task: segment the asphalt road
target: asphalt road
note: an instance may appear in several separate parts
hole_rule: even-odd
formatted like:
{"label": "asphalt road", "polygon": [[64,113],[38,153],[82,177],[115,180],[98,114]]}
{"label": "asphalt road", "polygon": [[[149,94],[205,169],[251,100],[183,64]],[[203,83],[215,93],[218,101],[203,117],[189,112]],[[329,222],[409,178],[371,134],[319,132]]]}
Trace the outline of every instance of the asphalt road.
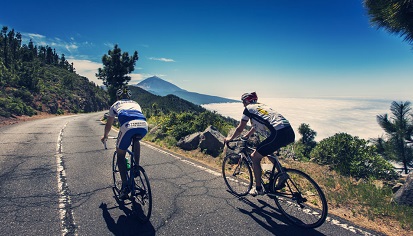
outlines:
{"label": "asphalt road", "polygon": [[[104,149],[100,141],[104,126],[99,121],[104,112],[56,117],[25,122],[0,128],[0,235],[238,235],[374,235],[378,234],[350,224],[339,218],[330,216],[325,224],[316,229],[310,230],[301,229],[289,224],[271,200],[265,196],[238,198],[228,192],[220,173],[210,170],[192,160],[163,151],[147,143],[142,146],[142,164],[146,171],[150,180],[153,196],[153,210],[150,222],[141,225],[130,213],[129,206],[118,205],[113,197],[111,186],[112,181],[111,164],[115,144],[113,139],[108,142],[108,150]],[[116,131],[111,131],[110,136],[117,136]]]}

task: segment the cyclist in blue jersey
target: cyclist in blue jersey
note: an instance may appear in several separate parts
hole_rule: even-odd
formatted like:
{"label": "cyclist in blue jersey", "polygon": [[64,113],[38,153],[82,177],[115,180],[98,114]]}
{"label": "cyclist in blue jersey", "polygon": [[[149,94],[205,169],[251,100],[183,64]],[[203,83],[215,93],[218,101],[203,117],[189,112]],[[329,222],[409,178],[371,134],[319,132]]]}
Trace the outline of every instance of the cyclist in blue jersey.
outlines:
{"label": "cyclist in blue jersey", "polygon": [[[117,115],[120,126],[116,145],[117,159],[118,166],[122,182],[122,189],[119,198],[123,200],[127,198],[130,191],[127,186],[127,166],[125,157],[126,151],[131,144],[132,138],[135,134],[142,138],[146,135],[148,128],[145,116],[142,113],[140,105],[136,102],[130,99],[132,93],[126,88],[118,89],[116,95],[118,99],[110,108],[106,124],[104,130],[104,134],[100,141],[105,142]],[[140,156],[140,145],[137,145],[135,152]]]}
{"label": "cyclist in blue jersey", "polygon": [[[294,132],[288,120],[283,116],[266,105],[258,102],[258,98],[256,92],[244,93],[241,97],[241,99],[245,108],[240,122],[232,136],[224,140],[225,143],[240,135],[246,126],[248,121],[251,121],[252,128],[249,131],[243,138],[246,139],[256,131],[260,134],[265,137],[265,140],[258,144],[257,148],[251,155],[256,186],[250,190],[250,194],[254,196],[258,194],[262,196],[265,192],[261,183],[261,167],[260,163],[262,158],[287,145],[294,142],[295,138]],[[283,175],[275,188],[280,188],[284,183],[286,178]]]}

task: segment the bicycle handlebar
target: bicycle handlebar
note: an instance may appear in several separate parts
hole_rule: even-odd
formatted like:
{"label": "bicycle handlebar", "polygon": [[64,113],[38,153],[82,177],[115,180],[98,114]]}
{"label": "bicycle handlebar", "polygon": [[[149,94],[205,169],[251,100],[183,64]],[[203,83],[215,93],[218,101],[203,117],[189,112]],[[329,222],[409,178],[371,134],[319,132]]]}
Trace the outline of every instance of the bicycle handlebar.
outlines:
{"label": "bicycle handlebar", "polygon": [[227,142],[226,145],[230,150],[235,150],[236,146],[239,146],[237,145],[236,145],[233,147],[230,146],[229,143],[236,142],[240,142],[240,141],[242,142],[242,146],[244,146],[246,143],[248,139],[238,138],[236,139],[234,139]]}

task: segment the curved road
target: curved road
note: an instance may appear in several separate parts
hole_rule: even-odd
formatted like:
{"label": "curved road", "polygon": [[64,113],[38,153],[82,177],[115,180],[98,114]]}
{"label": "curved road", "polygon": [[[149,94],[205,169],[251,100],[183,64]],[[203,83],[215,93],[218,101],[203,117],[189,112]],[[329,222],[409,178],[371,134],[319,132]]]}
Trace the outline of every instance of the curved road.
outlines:
{"label": "curved road", "polygon": [[[105,150],[100,142],[104,127],[100,122],[103,112],[57,117],[26,122],[0,128],[0,235],[238,235],[378,235],[337,218],[329,218],[325,224],[315,230],[305,230],[289,225],[273,203],[266,197],[247,197],[239,200],[228,192],[220,174],[190,160],[164,151],[145,143],[142,147],[142,163],[150,179],[154,198],[153,212],[150,222],[143,225],[130,216],[128,206],[119,206],[114,199],[111,187],[111,162],[114,144],[113,139],[108,142],[109,149]],[[111,131],[110,136],[117,136],[116,132]]]}

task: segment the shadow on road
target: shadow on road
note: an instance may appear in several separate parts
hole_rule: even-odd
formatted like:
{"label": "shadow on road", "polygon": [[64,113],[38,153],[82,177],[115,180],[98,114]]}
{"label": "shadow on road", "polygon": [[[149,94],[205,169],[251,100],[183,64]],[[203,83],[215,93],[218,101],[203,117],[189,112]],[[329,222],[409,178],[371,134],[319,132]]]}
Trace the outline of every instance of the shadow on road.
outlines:
{"label": "shadow on road", "polygon": [[[261,205],[260,206],[256,204],[248,199],[244,197],[239,197],[230,192],[233,195],[237,197],[242,202],[249,206],[248,209],[239,208],[239,211],[244,214],[248,215],[252,218],[261,226],[268,231],[275,235],[295,235],[318,236],[326,235],[319,232],[314,229],[304,229],[294,225],[289,224],[286,218],[281,214],[279,210],[266,202],[262,200],[258,199],[258,201]],[[278,220],[286,224],[284,225],[277,223]]]}
{"label": "shadow on road", "polygon": [[[123,204],[119,204],[119,207],[108,208],[106,203],[100,203],[102,204],[98,207],[102,209],[102,215],[106,223],[108,228],[113,234],[117,236],[124,235],[147,236],[151,236],[155,235],[155,230],[153,226],[149,220],[147,223],[141,223],[137,217],[132,214],[132,211]],[[119,216],[116,222],[110,214],[109,210],[114,209],[118,208],[126,214]]]}

